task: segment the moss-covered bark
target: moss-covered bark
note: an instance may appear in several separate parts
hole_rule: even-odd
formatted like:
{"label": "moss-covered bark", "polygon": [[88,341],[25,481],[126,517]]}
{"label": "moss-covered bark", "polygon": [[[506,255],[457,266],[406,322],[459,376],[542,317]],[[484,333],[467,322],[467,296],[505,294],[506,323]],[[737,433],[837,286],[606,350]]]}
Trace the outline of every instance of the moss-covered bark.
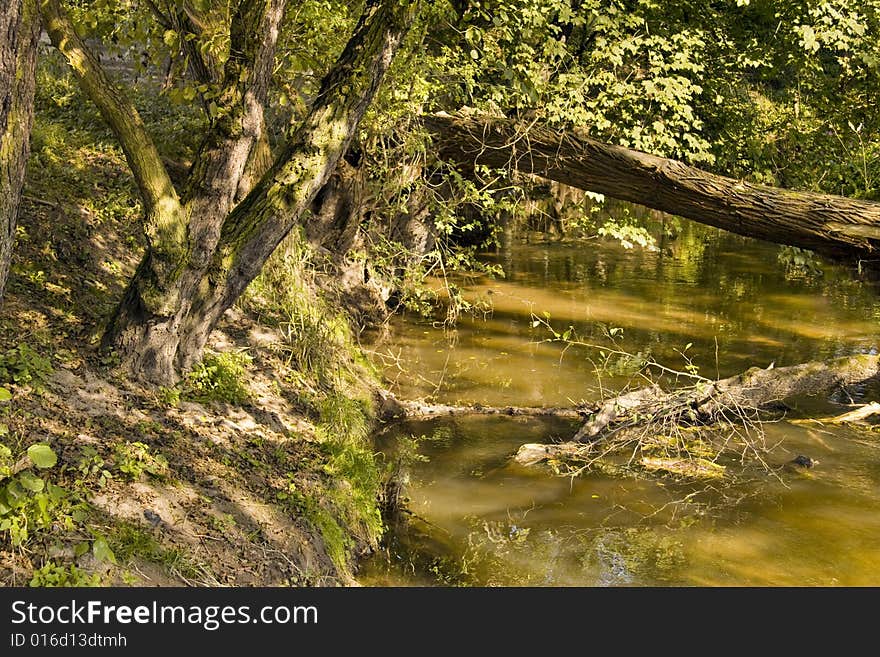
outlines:
{"label": "moss-covered bark", "polygon": [[[228,112],[214,123],[184,193],[181,216],[185,220],[188,236],[178,236],[176,243],[192,245],[179,271],[166,271],[157,276],[152,250],[146,254],[105,337],[104,346],[117,352],[130,371],[142,378],[167,383],[199,359],[211,329],[260,271],[279,243],[300,221],[346,151],[416,11],[416,2],[394,0],[368,2],[350,41],[325,79],[308,115],[290,137],[272,166],[233,209],[234,196],[243,192],[241,185],[251,150],[260,134],[266,80],[258,83],[261,71],[270,72],[276,34],[269,28],[253,33],[253,25],[277,25],[284,2],[267,0],[261,3],[242,3],[253,12],[237,15],[241,25],[232,29],[235,56],[226,68]],[[243,79],[256,86],[238,86]]]}
{"label": "moss-covered bark", "polygon": [[149,253],[141,269],[142,275],[137,285],[140,290],[144,310],[151,312],[162,312],[162,307],[168,305],[162,292],[169,287],[168,281],[180,276],[187,250],[187,214],[179,199],[162,159],[137,110],[124,91],[112,81],[101,66],[98,60],[78,35],[74,26],[57,0],[39,0],[43,24],[54,45],[66,59],[86,94],[94,103],[118,140],[133,175],[143,202],[145,215],[144,226],[149,243]]}
{"label": "moss-covered bark", "polygon": [[35,79],[36,51],[40,23],[36,0],[10,0],[0,12],[0,90],[0,299],[5,288],[15,236],[15,230],[26,166],[29,154],[29,138],[33,116],[33,106]]}

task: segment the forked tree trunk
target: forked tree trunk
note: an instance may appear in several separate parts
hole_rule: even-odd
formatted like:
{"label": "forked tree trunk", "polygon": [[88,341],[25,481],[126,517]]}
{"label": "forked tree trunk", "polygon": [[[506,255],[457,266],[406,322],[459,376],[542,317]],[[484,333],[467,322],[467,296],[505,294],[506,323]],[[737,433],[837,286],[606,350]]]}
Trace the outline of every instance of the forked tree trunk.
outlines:
{"label": "forked tree trunk", "polygon": [[[226,214],[223,205],[211,207],[209,216],[196,203],[187,203],[190,252],[177,271],[160,270],[158,276],[151,249],[139,267],[106,334],[104,345],[120,354],[126,367],[139,377],[157,382],[170,382],[199,359],[212,328],[256,276],[282,239],[298,224],[320,189],[325,185],[355,135],[358,126],[415,14],[415,3],[392,0],[382,3],[369,1],[351,40],[326,78],[307,117],[288,140],[277,159],[250,192]],[[209,222],[218,212],[223,219],[218,226]],[[222,188],[233,196],[239,188],[234,185]],[[220,157],[217,163],[228,163],[231,159]],[[218,177],[210,176],[205,179],[213,184]],[[207,226],[194,234],[193,227]],[[244,165],[236,175],[241,181]]]}
{"label": "forked tree trunk", "polygon": [[4,6],[0,11],[0,300],[5,289],[15,237],[15,229],[29,152],[29,138],[33,117],[36,53],[40,27],[39,14],[35,0],[5,0]]}
{"label": "forked tree trunk", "polygon": [[865,262],[869,267],[880,262],[880,203],[807,192],[800,192],[752,184],[709,173],[677,161],[599,142],[572,131],[560,132],[539,126],[528,126],[506,119],[479,116],[457,117],[446,115],[424,116],[425,125],[433,134],[442,156],[471,168],[476,164],[513,169],[684,217],[742,235],[813,250],[836,259]]}

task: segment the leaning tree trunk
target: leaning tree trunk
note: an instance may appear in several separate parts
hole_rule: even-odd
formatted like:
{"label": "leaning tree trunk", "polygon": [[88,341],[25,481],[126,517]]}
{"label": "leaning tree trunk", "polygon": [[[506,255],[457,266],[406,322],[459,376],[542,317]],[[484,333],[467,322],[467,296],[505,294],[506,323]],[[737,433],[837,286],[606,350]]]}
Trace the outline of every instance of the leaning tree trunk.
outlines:
{"label": "leaning tree trunk", "polygon": [[0,12],[0,300],[3,295],[8,275],[15,236],[15,229],[29,152],[29,138],[33,116],[36,54],[40,23],[36,0],[7,0],[6,5]]}
{"label": "leaning tree trunk", "polygon": [[752,184],[708,173],[677,161],[599,142],[572,131],[560,132],[539,126],[525,126],[512,120],[480,116],[456,117],[445,115],[424,116],[425,126],[433,133],[441,155],[469,167],[479,164],[533,174],[580,188],[678,215],[742,235],[813,250],[833,258],[851,261],[876,261],[880,240],[880,204],[830,195],[794,191]]}

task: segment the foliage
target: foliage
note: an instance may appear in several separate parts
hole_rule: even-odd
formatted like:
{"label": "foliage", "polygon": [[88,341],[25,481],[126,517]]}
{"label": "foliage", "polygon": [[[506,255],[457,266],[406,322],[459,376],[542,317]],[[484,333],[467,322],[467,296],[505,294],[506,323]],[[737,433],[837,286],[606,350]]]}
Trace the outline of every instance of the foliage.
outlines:
{"label": "foliage", "polygon": [[[649,1],[492,0],[479,3],[436,3],[425,11],[411,51],[395,63],[390,83],[372,111],[368,131],[396,126],[397,139],[367,135],[367,156],[382,178],[401,184],[401,197],[413,196],[412,169],[431,164],[417,131],[411,128],[413,114],[462,108],[578,130],[598,139],[711,167],[718,172],[771,184],[874,198],[880,173],[878,114],[872,100],[877,94],[879,51],[876,38],[880,3],[854,0],[714,3],[697,0],[667,5]],[[511,176],[481,177],[477,180],[490,181],[477,205],[490,218],[496,191],[512,184],[528,195],[528,184]],[[600,230],[632,244],[626,228],[613,223]],[[454,222],[466,223],[466,219],[453,209]],[[431,181],[435,170],[426,167],[424,178]]]}
{"label": "foliage", "polygon": [[205,401],[218,401],[240,405],[246,403],[250,398],[250,393],[245,383],[247,372],[246,368],[251,362],[251,357],[243,352],[224,352],[220,353],[208,353],[187,375],[184,387],[187,394],[196,400]]}
{"label": "foliage", "polygon": [[0,535],[8,539],[11,545],[20,546],[26,543],[35,532],[56,527],[72,531],[76,519],[81,518],[83,510],[67,490],[53,483],[49,476],[38,476],[32,469],[47,470],[56,466],[57,456],[48,445],[38,443],[30,446],[23,454],[15,455],[7,445],[0,443]]}
{"label": "foliage", "polygon": [[101,584],[100,575],[87,573],[72,564],[65,566],[49,561],[40,568],[35,570],[29,584],[32,587],[95,587]]}
{"label": "foliage", "polygon": [[655,241],[653,237],[647,229],[640,225],[629,220],[629,213],[627,212],[616,221],[610,219],[597,228],[597,235],[611,237],[617,240],[624,248],[629,249],[637,245],[643,248],[650,247],[654,247]]}
{"label": "foliage", "polygon": [[18,345],[8,350],[0,356],[0,383],[30,384],[35,387],[40,387],[52,373],[51,361],[37,352],[25,343],[19,343]]}
{"label": "foliage", "polygon": [[146,473],[154,477],[162,478],[168,474],[168,461],[162,454],[153,454],[149,446],[140,441],[123,443],[116,445],[114,449],[114,457],[116,469],[131,480],[138,480]]}

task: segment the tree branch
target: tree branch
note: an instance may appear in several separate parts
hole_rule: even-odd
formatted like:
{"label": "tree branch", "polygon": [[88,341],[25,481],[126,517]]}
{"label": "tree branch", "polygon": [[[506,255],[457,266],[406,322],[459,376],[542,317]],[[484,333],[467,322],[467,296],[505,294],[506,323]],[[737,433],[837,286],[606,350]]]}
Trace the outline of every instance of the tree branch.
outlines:
{"label": "tree branch", "polygon": [[404,35],[416,14],[418,2],[395,0],[369,0],[352,37],[336,63],[324,79],[311,110],[252,193],[239,204],[224,224],[219,256],[226,257],[235,253],[236,261],[228,277],[237,282],[226,292],[236,297],[241,292],[234,289],[244,280],[251,281],[268,257],[303,214],[320,188],[324,185],[354,137],[358,125],[374,95]]}
{"label": "tree branch", "polygon": [[147,5],[161,26],[166,29],[171,29],[172,25],[170,18],[162,12],[160,8],[155,4],[154,0],[145,0]]}
{"label": "tree branch", "polygon": [[158,211],[162,214],[177,210],[179,205],[177,195],[157,149],[135,107],[110,79],[97,60],[77,34],[69,18],[62,10],[58,0],[40,0],[40,9],[44,24],[53,44],[65,57],[76,75],[84,91],[94,103],[120,143],[142,197],[148,217]]}
{"label": "tree branch", "polygon": [[[216,82],[216,76],[205,60],[195,40],[184,38],[188,33],[198,37],[201,32],[184,9],[171,14],[170,26],[181,35],[181,41],[186,58],[189,71],[195,81],[201,84],[212,84]],[[200,95],[207,111],[207,104],[204,99],[204,94]]]}
{"label": "tree branch", "polygon": [[197,268],[208,264],[219,238],[222,222],[232,209],[250,154],[264,130],[264,109],[273,67],[277,41],[286,0],[250,0],[240,3],[230,21],[230,54],[224,66],[224,72],[216,104],[221,110],[219,115],[213,118],[211,127],[201,145],[183,195],[184,202],[190,209],[191,218],[189,240],[193,244],[192,263]]}

